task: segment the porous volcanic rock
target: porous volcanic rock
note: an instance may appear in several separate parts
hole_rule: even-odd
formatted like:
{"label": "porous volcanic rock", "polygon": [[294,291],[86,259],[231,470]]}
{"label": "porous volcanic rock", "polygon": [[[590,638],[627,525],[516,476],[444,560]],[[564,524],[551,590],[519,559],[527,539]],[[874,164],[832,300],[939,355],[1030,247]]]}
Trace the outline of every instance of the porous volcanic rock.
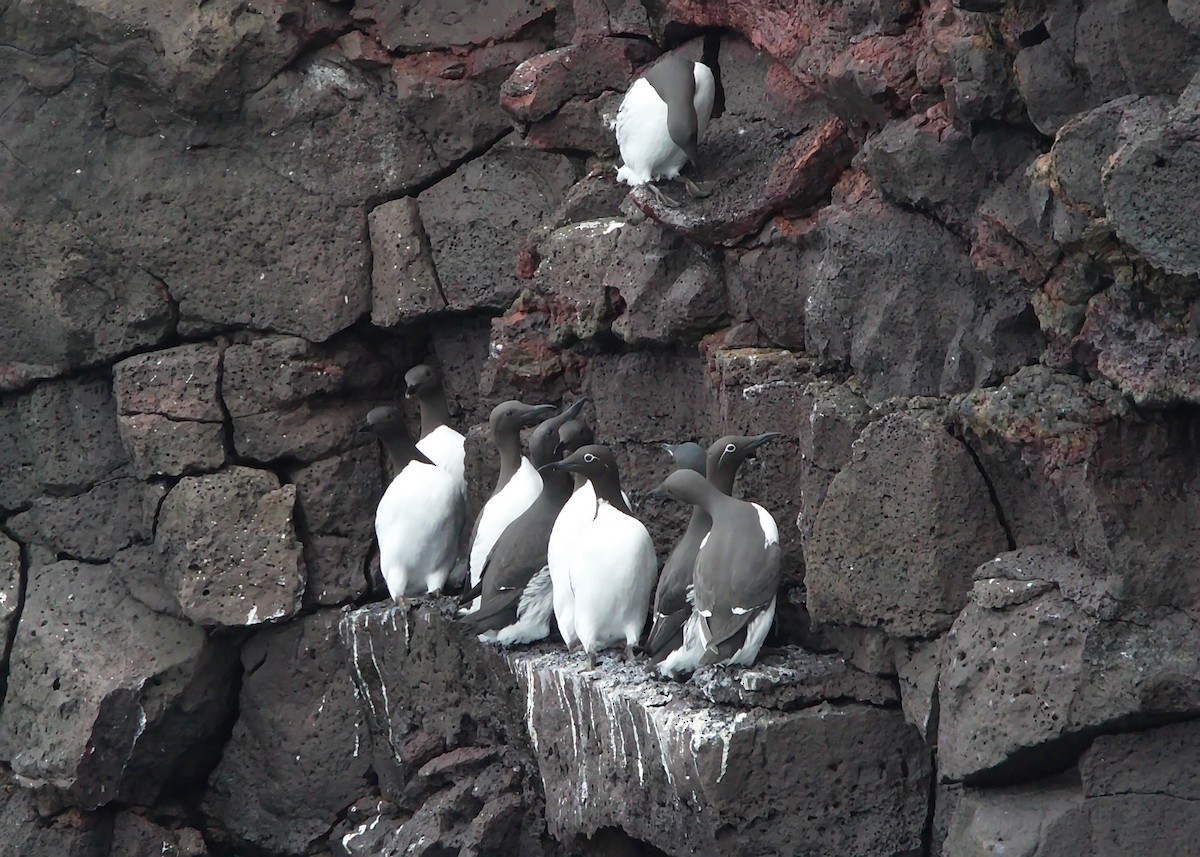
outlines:
{"label": "porous volcanic rock", "polygon": [[[1197,416],[1186,409],[1160,415],[1151,412],[1131,413],[1129,404],[1113,386],[1101,380],[1090,382],[1040,366],[1020,370],[999,387],[982,389],[953,401],[952,414],[993,488],[999,507],[1016,546],[1046,545],[1077,556],[1093,573],[1118,575],[1122,602],[1131,608],[1192,610],[1200,600],[1200,502],[1198,461],[1193,453]],[[1158,485],[1152,492],[1133,486]],[[1173,521],[1165,530],[1159,521]]]}
{"label": "porous volcanic rock", "polygon": [[206,808],[229,830],[254,845],[278,853],[301,853],[331,829],[341,812],[366,790],[370,756],[370,739],[349,672],[345,649],[337,643],[340,611],[325,610],[280,628],[261,631],[243,646],[241,657],[244,670],[237,720],[218,766],[211,776]]}
{"label": "porous volcanic rock", "polygon": [[[21,548],[20,544],[0,533],[0,673],[6,676],[10,643],[13,638],[15,629],[14,624],[20,609],[23,589]],[[0,691],[4,690],[4,680],[0,680]]]}
{"label": "porous volcanic rock", "polygon": [[1172,106],[1172,100],[1163,96],[1124,96],[1076,116],[1059,129],[1050,153],[1056,191],[1066,201],[1097,217],[1105,213],[1102,176],[1112,155],[1134,134],[1162,121]]}
{"label": "porous volcanic rock", "polygon": [[[374,400],[358,398],[390,381],[394,391],[398,381],[389,375],[379,359],[359,343],[342,346],[316,346],[298,337],[266,337],[226,348],[221,395],[232,420],[234,446],[238,454],[255,461],[268,461],[279,457],[310,462],[355,444],[365,444],[370,439],[357,434]],[[338,395],[351,397],[351,401],[337,400]]]}
{"label": "porous volcanic rock", "polygon": [[446,46],[481,45],[491,41],[504,41],[543,16],[554,5],[536,0],[455,0],[436,7],[396,5],[378,0],[369,0],[354,5],[351,13],[355,19],[366,24],[388,50],[403,54],[430,50]]}
{"label": "porous volcanic rock", "polygon": [[1195,721],[1129,734],[1099,736],[1079,760],[1078,769],[1056,778],[1018,786],[987,789],[965,788],[949,816],[946,841],[941,854],[954,855],[1003,847],[1008,855],[1070,854],[1076,857],[1107,857],[1152,852],[1181,857],[1190,854],[1200,830],[1200,817],[1195,813],[1198,734]]}
{"label": "porous volcanic rock", "polygon": [[381,327],[391,327],[405,320],[445,309],[447,304],[438,281],[428,237],[421,222],[419,206],[415,198],[406,197],[374,207],[369,216],[372,252],[372,323]]}
{"label": "porous volcanic rock", "polygon": [[160,486],[150,486],[127,477],[99,483],[89,490],[71,497],[41,497],[35,500],[29,509],[9,519],[7,525],[12,534],[21,541],[39,544],[61,554],[90,561],[110,560],[115,553],[133,543],[149,541],[153,537],[154,519],[164,492]]}
{"label": "porous volcanic rock", "polygon": [[1180,98],[1177,106],[1162,121],[1145,123],[1115,153],[1105,167],[1103,175],[1104,201],[1118,235],[1151,263],[1169,273],[1193,275],[1200,274],[1200,239],[1196,225],[1196,196],[1185,191],[1186,183],[1200,168],[1200,154],[1194,141],[1200,127],[1200,76],[1199,72]]}
{"label": "porous volcanic rock", "polygon": [[363,595],[367,585],[366,559],[372,545],[374,532],[374,510],[384,489],[378,450],[371,446],[359,446],[343,454],[323,459],[289,474],[289,481],[296,486],[299,527],[308,577],[305,592],[305,604],[336,604]]}
{"label": "porous volcanic rock", "polygon": [[831,482],[805,547],[808,603],[815,621],[883,627],[890,633],[902,636],[932,636],[946,629],[967,601],[973,567],[1009,546],[984,480],[967,449],[936,423],[898,412],[870,425],[857,440],[851,459]]}
{"label": "porous volcanic rock", "polygon": [[971,604],[959,615],[945,640],[940,681],[939,771],[947,779],[981,781],[1016,781],[1064,768],[1093,733],[1127,724],[1174,717],[1195,717],[1200,711],[1200,648],[1195,619],[1173,610],[1115,615],[1114,579],[1092,573],[1079,562],[1044,549],[1027,549],[1004,555],[979,567]]}
{"label": "porous volcanic rock", "polygon": [[5,770],[0,773],[0,857],[109,857],[110,832],[107,819],[101,814],[82,812],[72,807],[50,819],[41,818],[34,794],[29,790],[20,786],[11,772]]}
{"label": "porous volcanic rock", "polygon": [[547,117],[572,99],[584,96],[596,97],[607,90],[625,90],[635,69],[653,57],[655,53],[654,47],[639,39],[619,38],[599,38],[580,44],[570,44],[522,62],[501,88],[500,105],[519,122],[530,123]]}
{"label": "porous volcanic rock", "polygon": [[809,229],[802,226],[795,231],[775,229],[768,225],[766,240],[746,250],[732,249],[725,254],[725,277],[731,317],[736,320],[752,319],[772,343],[784,348],[803,350],[804,342],[805,308],[813,269],[820,259],[820,249],[810,248],[805,238]]}
{"label": "porous volcanic rock", "polygon": [[[412,606],[380,605],[359,609],[343,617],[340,630],[361,710],[370,734],[374,768],[384,797],[396,808],[376,807],[340,840],[349,855],[379,854],[379,848],[399,849],[460,848],[494,838],[510,843],[507,853],[542,854],[548,841],[542,814],[543,798],[524,725],[524,702],[505,658],[497,651],[479,643],[469,629],[457,620],[453,603],[448,599]],[[521,811],[501,810],[514,799]]]}
{"label": "porous volcanic rock", "polygon": [[208,639],[198,626],[153,612],[130,597],[110,567],[62,562],[31,567],[22,614],[11,654],[8,692],[0,719],[0,755],[27,786],[48,786],[67,804],[89,809],[114,801],[149,804],[166,789],[177,790],[188,785],[212,763],[211,752],[233,700],[233,660],[226,646]]}
{"label": "porous volcanic rock", "polygon": [[116,408],[109,383],[101,377],[84,376],[74,379],[41,383],[30,392],[6,398],[0,403],[0,426],[5,441],[0,466],[0,508],[21,509],[39,495],[68,496],[83,492],[99,482],[128,475],[128,458],[119,438]]}
{"label": "porous volcanic rock", "polygon": [[186,617],[202,625],[245,626],[292,617],[300,608],[306,580],[305,567],[293,523],[296,487],[280,484],[274,473],[243,467],[233,467],[215,474],[182,478],[166,497],[161,509],[156,543],[166,565],[166,577]]}
{"label": "porous volcanic rock", "polygon": [[[547,822],[556,836],[590,835],[611,825],[670,854],[723,853],[735,839],[739,850],[769,853],[803,851],[890,855],[919,847],[930,769],[928,752],[898,712],[858,705],[822,705],[790,713],[715,708],[685,701],[672,686],[647,677],[643,667],[605,664],[596,674],[584,671],[582,659],[560,652],[509,656],[526,704],[525,715],[546,790]],[[643,795],[637,802],[624,799],[627,794]]]}
{"label": "porous volcanic rock", "polygon": [[538,250],[545,255],[535,275],[535,288],[568,305],[567,329],[559,331],[560,342],[569,331],[582,340],[611,333],[630,345],[694,340],[719,326],[728,317],[721,265],[716,254],[649,220],[630,222],[617,217],[573,223],[550,234]]}
{"label": "porous volcanic rock", "polygon": [[799,433],[801,512],[798,528],[805,544],[811,537],[818,512],[833,478],[850,459],[854,443],[866,426],[870,410],[860,391],[843,384],[835,384],[829,381],[815,381],[805,386],[799,408]]}
{"label": "porous volcanic rock", "polygon": [[128,811],[119,813],[113,821],[112,844],[108,857],[144,857],[148,855],[161,855],[165,857],[207,857],[209,852],[201,832],[195,828],[183,827],[172,829],[161,827],[137,812]]}
{"label": "porous volcanic rock", "polygon": [[746,709],[757,707],[788,711],[812,706],[827,700],[849,700],[882,706],[900,701],[895,684],[880,677],[854,668],[838,655],[815,654],[796,647],[790,647],[782,652],[759,657],[754,665],[743,669],[731,669],[717,666],[701,668],[694,673],[688,686],[700,701]]}
{"label": "porous volcanic rock", "polygon": [[137,476],[142,479],[215,470],[225,463],[224,416],[218,387],[221,369],[221,349],[214,344],[203,343],[162,350],[126,359],[113,366],[113,388],[117,403],[121,436]]}
{"label": "porous volcanic rock", "polygon": [[452,310],[506,309],[520,291],[513,237],[531,230],[541,217],[553,211],[578,176],[566,156],[501,144],[418,195],[421,219],[433,249],[432,256],[443,294]]}
{"label": "porous volcanic rock", "polygon": [[1026,362],[1032,354],[996,354],[986,335],[994,292],[977,272],[957,239],[947,230],[924,216],[900,210],[870,196],[823,209],[815,237],[824,251],[815,269],[806,306],[806,349],[825,360],[848,366],[861,378],[867,398],[873,403],[891,396],[934,395],[966,390],[1003,366]]}

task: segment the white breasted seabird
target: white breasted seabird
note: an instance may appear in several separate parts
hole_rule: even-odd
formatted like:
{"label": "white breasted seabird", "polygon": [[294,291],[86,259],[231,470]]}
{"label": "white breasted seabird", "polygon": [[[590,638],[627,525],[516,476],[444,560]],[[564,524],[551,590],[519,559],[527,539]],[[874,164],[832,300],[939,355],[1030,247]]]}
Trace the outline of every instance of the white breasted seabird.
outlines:
{"label": "white breasted seabird", "polygon": [[611,451],[600,445],[588,445],[577,450],[562,461],[549,464],[545,469],[562,469],[585,475],[595,490],[595,506],[588,521],[574,533],[565,548],[569,584],[574,594],[574,629],[587,656],[589,669],[594,669],[598,651],[624,639],[627,655],[631,655],[645,626],[648,603],[655,582],[657,563],[651,538],[644,525],[633,516],[621,491],[617,463]]}
{"label": "white breasted seabird", "polygon": [[[654,601],[652,628],[643,647],[653,662],[657,663],[683,643],[683,627],[692,609],[686,595],[691,586],[694,566],[700,543],[709,531],[711,520],[702,507],[695,505],[683,535],[669,554],[658,580]],[[689,469],[704,475],[706,463],[706,450],[697,443],[687,442],[679,445],[663,445],[672,457],[677,469]]]}
{"label": "white breasted seabird", "polygon": [[[507,527],[494,546],[485,566],[481,583],[481,601],[479,609],[466,618],[481,633],[479,638],[505,645],[520,645],[543,639],[549,635],[553,606],[551,583],[547,562],[547,547],[550,533],[560,511],[573,492],[573,481],[569,472],[560,470],[541,470],[543,488],[536,501]],[[534,430],[529,440],[530,460],[538,469],[591,442],[591,431],[583,424],[574,420],[587,400],[579,399],[561,413],[544,421]]]}
{"label": "white breasted seabird", "polygon": [[[555,410],[553,405],[528,405],[515,400],[504,402],[494,408],[490,416],[491,435],[500,457],[500,472],[492,494],[481,510],[476,520],[469,556],[470,583],[472,588],[480,582],[487,558],[505,528],[534,502],[542,490],[542,480],[537,470],[521,450],[520,431]],[[472,609],[479,607],[477,599]]]}
{"label": "white breasted seabird", "polygon": [[419,364],[405,374],[405,398],[416,399],[420,410],[421,430],[417,446],[429,459],[449,473],[460,486],[462,493],[466,497],[465,462],[465,436],[449,425],[449,410],[441,379],[437,371],[427,364]]}
{"label": "white breasted seabird", "polygon": [[[711,519],[702,507],[694,505],[692,518],[682,540],[668,561],[671,572],[670,579],[665,566],[656,595],[654,625],[645,647],[653,662],[658,663],[684,644],[683,628],[693,609],[686,595],[691,587],[694,566],[699,547],[709,530]],[[710,483],[724,494],[731,495],[738,468],[744,460],[755,455],[759,447],[780,435],[774,431],[754,436],[726,436],[713,443],[706,452],[701,449],[699,465],[689,468],[706,475]]]}
{"label": "white breasted seabird", "polygon": [[699,666],[713,664],[751,665],[755,660],[773,621],[780,578],[780,551],[777,525],[771,515],[760,506],[723,494],[713,483],[690,470],[676,470],[656,490],[678,500],[702,506],[712,519],[711,529],[699,549],[693,576],[693,611],[684,627],[684,645],[667,656],[657,667],[664,676],[675,677],[694,671]]}
{"label": "white breasted seabird", "polygon": [[[679,203],[662,192],[654,183],[658,179],[674,180],[689,161],[698,172],[698,141],[707,128],[712,112],[716,87],[712,70],[702,62],[689,62],[678,56],[669,56],[649,69],[631,85],[622,101],[615,123],[616,137],[623,163],[617,173],[618,180],[633,186],[646,185],[663,204],[676,208]],[[712,190],[685,177],[685,187],[692,197],[706,197]]]}
{"label": "white breasted seabird", "polygon": [[403,604],[408,596],[424,593],[440,593],[454,565],[457,554],[458,536],[466,515],[465,499],[451,475],[436,465],[417,448],[408,432],[399,409],[390,405],[370,410],[363,430],[375,434],[386,450],[396,473],[377,506],[375,525],[380,554],[381,571],[393,599]]}

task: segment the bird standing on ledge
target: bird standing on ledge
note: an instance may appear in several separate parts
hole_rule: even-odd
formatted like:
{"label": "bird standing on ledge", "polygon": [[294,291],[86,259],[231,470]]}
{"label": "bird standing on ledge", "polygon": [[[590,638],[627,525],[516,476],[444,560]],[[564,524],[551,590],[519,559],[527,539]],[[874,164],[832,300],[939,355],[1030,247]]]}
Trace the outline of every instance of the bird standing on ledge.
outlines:
{"label": "bird standing on ledge", "polygon": [[[716,87],[712,70],[702,62],[689,62],[677,56],[670,56],[651,68],[630,87],[620,106],[615,124],[616,137],[623,162],[617,173],[618,180],[633,186],[646,185],[665,206],[678,207],[680,203],[667,195],[652,182],[659,179],[674,180],[689,161],[699,176],[698,139],[705,131],[712,113]],[[712,187],[684,176],[686,191],[694,198],[709,196]]]}

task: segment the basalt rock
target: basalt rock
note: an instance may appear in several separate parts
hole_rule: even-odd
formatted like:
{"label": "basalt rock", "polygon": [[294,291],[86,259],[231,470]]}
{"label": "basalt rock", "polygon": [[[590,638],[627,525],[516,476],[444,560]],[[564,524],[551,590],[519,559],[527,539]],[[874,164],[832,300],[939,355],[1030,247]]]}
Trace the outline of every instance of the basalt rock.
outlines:
{"label": "basalt rock", "polygon": [[[739,39],[724,39],[721,44],[722,78],[728,112],[712,120],[698,148],[705,178],[715,183],[714,193],[705,200],[686,202],[681,208],[669,208],[644,189],[634,189],[632,199],[649,216],[700,243],[733,244],[759,231],[769,217],[784,212],[807,213],[826,197],[840,172],[849,164],[854,149],[844,124],[823,105],[805,98],[801,88],[787,70]],[[688,58],[699,59],[697,45],[684,50]],[[769,95],[764,99],[760,93],[765,87]]]}
{"label": "basalt rock", "polygon": [[972,568],[1009,546],[984,480],[967,449],[935,422],[925,423],[907,414],[893,414],[868,427],[857,441],[851,459],[831,482],[805,545],[809,606],[815,621],[881,627],[894,635],[916,637],[933,636],[947,629],[967,600]]}
{"label": "basalt rock", "polygon": [[[471,768],[491,758],[500,740],[544,784],[550,832],[563,841],[618,826],[628,836],[673,854],[721,852],[728,837],[736,836],[742,847],[773,852],[803,846],[815,852],[845,846],[863,854],[893,854],[919,848],[930,770],[928,752],[897,712],[858,704],[834,706],[826,702],[800,711],[757,713],[690,702],[679,689],[646,676],[643,666],[604,662],[597,673],[582,672],[580,658],[546,649],[504,656],[475,642],[436,604],[407,611],[398,607],[364,609],[349,616],[342,627],[375,741],[377,770],[397,773],[380,777],[386,795],[414,773],[401,761],[416,722],[459,750],[425,763],[421,771],[455,772],[454,784],[435,793],[396,832],[394,842],[417,843],[416,831],[425,831],[427,840],[458,844],[455,820],[476,811],[470,795],[481,788],[481,773],[470,787]],[[407,692],[430,658],[454,660],[456,669],[418,695]],[[868,684],[831,676],[825,689],[838,697],[870,692]],[[510,816],[518,792],[504,802],[492,799],[474,819]],[[462,680],[470,679],[476,696],[467,719]],[[799,766],[787,748],[805,746],[807,763]],[[364,820],[348,839],[369,836],[370,824]],[[631,789],[647,798],[636,803],[617,798]],[[815,825],[805,820],[813,814],[829,820]],[[387,633],[394,644],[386,650],[379,645]]]}
{"label": "basalt rock", "polygon": [[66,562],[31,567],[21,620],[11,654],[8,690],[0,721],[0,754],[25,786],[48,786],[65,804],[91,809],[113,801],[149,804],[165,790],[177,790],[193,784],[212,762],[212,751],[232,701],[233,661],[225,646],[207,638],[200,627],[156,613],[131,598],[110,567]]}
{"label": "basalt rock", "polygon": [[[961,397],[953,404],[954,417],[964,426],[964,437],[987,475],[1015,546],[1046,545],[1077,556],[1095,573],[1118,575],[1122,601],[1130,608],[1193,610],[1200,597],[1200,580],[1194,572],[1199,548],[1195,457],[1189,453],[1197,430],[1194,415],[1185,410],[1168,415],[1134,414],[1118,391],[1103,381],[1088,382],[1041,367],[1030,367],[1012,376],[1004,385]],[[1153,520],[1175,520],[1176,525],[1146,542],[1144,528]],[[1157,484],[1159,489],[1150,493],[1131,489],[1130,485]]]}
{"label": "basalt rock", "polygon": [[1195,717],[1200,711],[1200,676],[1197,669],[1196,621],[1187,613],[1168,609],[1116,613],[1116,579],[1092,573],[1075,561],[1049,551],[1028,549],[1003,556],[979,568],[970,604],[959,616],[945,639],[940,683],[939,765],[944,778],[986,782],[1026,779],[1066,768],[1091,735],[1133,724],[1149,724],[1172,718]]}
{"label": "basalt rock", "polygon": [[456,310],[505,309],[520,291],[511,237],[529,231],[541,216],[552,212],[577,176],[572,165],[564,156],[501,145],[420,194],[418,198],[422,222],[433,248],[433,260],[448,308]]}
{"label": "basalt rock", "polygon": [[237,466],[213,475],[183,478],[168,494],[161,509],[156,545],[164,561],[166,579],[185,616],[202,625],[243,626],[289,618],[299,611],[306,583],[305,566],[293,524],[296,489],[294,485],[280,485],[277,477],[266,471]]}
{"label": "basalt rock", "polygon": [[345,651],[337,642],[340,612],[324,611],[283,627],[262,631],[244,645],[241,656],[245,675],[242,682],[239,715],[221,761],[211,777],[206,807],[226,828],[252,844],[278,853],[300,853],[331,830],[340,813],[365,791],[370,763],[370,740],[350,676]]}
{"label": "basalt rock", "polygon": [[31,508],[9,519],[7,525],[14,536],[25,542],[37,543],[57,553],[89,561],[109,560],[120,550],[136,542],[152,540],[155,517],[164,492],[162,486],[150,486],[130,478],[120,478],[100,483],[84,493],[70,497],[42,497],[34,501]]}

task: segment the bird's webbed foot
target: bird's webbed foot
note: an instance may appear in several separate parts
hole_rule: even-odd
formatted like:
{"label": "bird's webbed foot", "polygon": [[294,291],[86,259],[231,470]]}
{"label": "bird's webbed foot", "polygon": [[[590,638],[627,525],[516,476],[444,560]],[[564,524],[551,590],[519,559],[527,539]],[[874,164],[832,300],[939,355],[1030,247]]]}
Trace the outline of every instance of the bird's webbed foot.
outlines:
{"label": "bird's webbed foot", "polygon": [[695,181],[688,177],[682,177],[687,193],[694,199],[706,198],[712,194],[716,187],[716,182],[712,181]]}
{"label": "bird's webbed foot", "polygon": [[675,199],[669,196],[660,188],[652,182],[645,185],[661,204],[670,208],[677,208],[681,207],[681,203]]}

